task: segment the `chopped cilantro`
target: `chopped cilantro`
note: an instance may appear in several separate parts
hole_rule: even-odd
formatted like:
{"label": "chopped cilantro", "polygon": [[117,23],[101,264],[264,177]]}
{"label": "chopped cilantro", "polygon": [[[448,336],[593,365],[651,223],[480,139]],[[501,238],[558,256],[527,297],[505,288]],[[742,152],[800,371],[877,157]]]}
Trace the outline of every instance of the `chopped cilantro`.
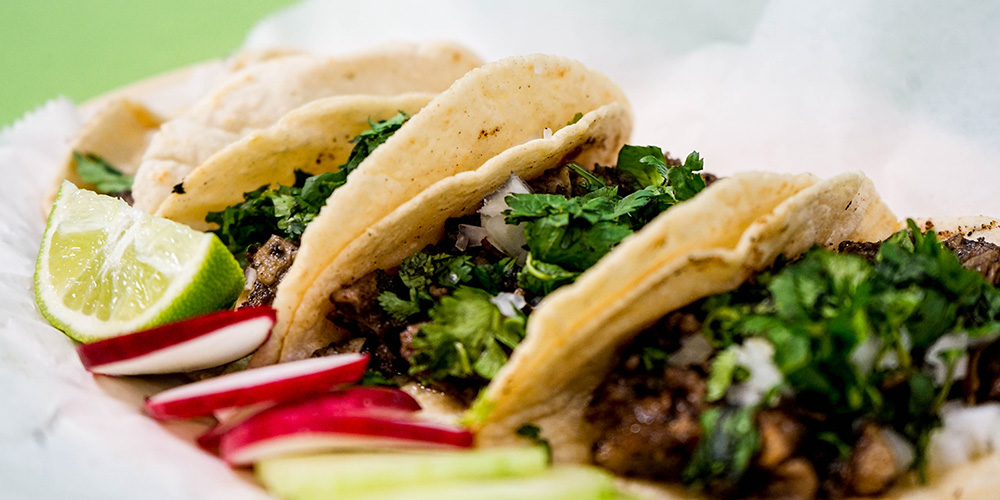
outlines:
{"label": "chopped cilantro", "polygon": [[214,231],[232,252],[245,264],[245,252],[250,245],[263,243],[273,234],[297,241],[304,232],[306,227],[317,215],[329,196],[347,181],[348,176],[376,147],[384,142],[410,117],[400,111],[396,116],[387,120],[370,124],[371,128],[363,132],[352,140],[355,145],[347,162],[336,171],[312,175],[296,169],[294,185],[290,186],[263,186],[256,190],[244,194],[244,202],[227,208],[222,211],[208,213],[205,220],[220,226]]}
{"label": "chopped cilantro", "polygon": [[688,464],[682,475],[683,481],[696,487],[714,486],[717,481],[730,484],[736,484],[741,480],[760,444],[760,437],[753,420],[757,409],[753,407],[738,408],[734,407],[710,408],[702,414],[700,419],[702,434]]}
{"label": "chopped cilantro", "polygon": [[584,114],[581,112],[577,112],[573,117],[567,124],[568,127],[568,125],[572,125],[576,123],[581,119],[583,118]]}
{"label": "chopped cilantro", "polygon": [[401,111],[399,111],[394,117],[380,122],[371,122],[369,119],[370,129],[363,132],[354,138],[351,142],[355,144],[347,162],[341,169],[350,172],[357,168],[363,160],[369,156],[378,146],[382,144],[398,130],[411,116]]}
{"label": "chopped cilantro", "polygon": [[130,191],[134,177],[123,174],[120,170],[113,167],[99,156],[92,154],[83,154],[76,151],[72,152],[78,174],[83,181],[94,185],[98,192],[106,194],[114,194]]}
{"label": "chopped cilantro", "polygon": [[571,271],[580,272],[590,267],[633,231],[627,222],[620,220],[622,215],[614,210],[618,200],[615,187],[605,187],[579,197],[567,198],[559,195],[543,194],[513,194],[505,198],[511,209],[505,213],[506,221],[511,224],[525,223],[524,232],[529,252],[537,260],[557,265]]}
{"label": "chopped cilantro", "polygon": [[219,228],[213,231],[239,259],[245,260],[245,252],[250,245],[262,243],[275,234],[287,239],[298,240],[309,222],[313,220],[331,193],[346,182],[347,173],[340,171],[310,176],[301,171],[296,171],[296,182],[291,186],[279,186],[275,188],[262,187],[244,195],[245,202],[227,208],[220,212],[210,212],[206,217],[206,221],[218,224]]}
{"label": "chopped cilantro", "polygon": [[359,383],[361,386],[375,386],[373,387],[384,386],[394,387],[397,385],[379,371],[371,369],[367,369],[364,373],[362,378]]}
{"label": "chopped cilantro", "polygon": [[735,346],[731,346],[715,356],[712,361],[709,377],[707,383],[705,400],[709,402],[714,402],[723,398],[731,385],[737,368]]}
{"label": "chopped cilantro", "polygon": [[542,446],[545,450],[550,462],[552,459],[552,452],[551,445],[548,440],[547,440],[541,436],[541,430],[537,425],[531,424],[524,424],[516,430],[516,434],[529,440],[536,445]]}
{"label": "chopped cilantro", "polygon": [[607,185],[599,178],[574,163],[567,166],[583,179],[588,193],[570,198],[561,195],[520,193],[508,195],[506,199],[510,209],[504,212],[506,223],[523,225],[530,262],[519,275],[520,285],[535,295],[544,295],[565,284],[572,282],[578,274],[593,265],[626,237],[664,210],[677,203],[692,197],[706,185],[698,173],[703,163],[697,152],[691,153],[682,166],[668,166],[663,151],[656,147],[624,146],[620,152],[618,168],[634,179],[635,192],[623,197],[619,195],[617,187]]}
{"label": "chopped cilantro", "polygon": [[502,346],[512,350],[523,338],[526,319],[522,313],[512,318],[505,317],[497,306],[492,303],[490,294],[477,288],[459,287],[453,293],[442,298],[429,312],[430,322],[422,324],[412,340],[412,346],[415,352],[410,372],[425,380],[439,380],[449,376],[464,378],[477,376],[487,380],[491,379],[507,361],[507,352]]}
{"label": "chopped cilantro", "polygon": [[[923,355],[931,345],[947,333],[962,331],[974,335],[996,335],[1000,330],[1000,293],[976,272],[964,268],[951,251],[947,250],[932,231],[922,234],[911,219],[906,230],[898,232],[883,243],[873,265],[859,257],[814,248],[797,261],[762,274],[741,289],[706,300],[702,306],[707,312],[704,327],[710,341],[721,350],[713,359],[707,400],[719,400],[733,377],[726,347],[753,336],[765,336],[776,348],[775,361],[803,413],[826,417],[810,424],[819,441],[837,450],[849,449],[856,436],[852,423],[869,419],[893,428],[915,445],[917,455],[913,467],[923,473],[930,432],[940,424],[938,413],[951,388],[954,368],[962,352],[948,349],[938,354],[948,371],[944,384],[935,384]],[[876,352],[875,361],[861,364],[853,356],[856,350],[873,346]]]}
{"label": "chopped cilantro", "polygon": [[420,252],[405,258],[398,270],[398,276],[409,292],[406,298],[399,297],[395,292],[387,291],[381,293],[377,299],[382,309],[398,320],[404,321],[429,309],[435,303],[429,288],[436,286],[453,289],[461,285],[474,286],[492,294],[497,294],[506,275],[513,273],[515,261],[511,258],[506,258],[493,265],[476,265],[471,263],[469,256],[454,256],[447,254],[427,254]]}
{"label": "chopped cilantro", "polygon": [[666,369],[669,359],[669,354],[664,350],[657,347],[648,346],[643,348],[640,356],[643,367],[647,373],[661,373]]}

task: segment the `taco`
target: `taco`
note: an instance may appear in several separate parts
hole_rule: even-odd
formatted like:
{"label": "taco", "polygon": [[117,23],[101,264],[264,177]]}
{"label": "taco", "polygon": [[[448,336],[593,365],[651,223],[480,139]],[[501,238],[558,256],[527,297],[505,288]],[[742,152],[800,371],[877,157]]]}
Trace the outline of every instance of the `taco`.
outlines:
{"label": "taco", "polygon": [[[435,95],[421,92],[389,96],[354,95],[323,98],[305,105],[287,114],[273,126],[253,133],[218,152],[193,170],[177,185],[156,211],[156,215],[182,223],[199,230],[210,230],[220,226],[205,220],[210,213],[223,211],[228,207],[241,204],[247,200],[245,194],[264,186],[295,185],[297,172],[314,176],[338,171],[350,161],[360,136],[378,123],[384,124],[401,113],[400,119],[418,113]],[[245,248],[232,248],[237,254]],[[355,163],[362,159],[355,154]]]}
{"label": "taco", "polygon": [[[504,59],[472,71],[430,102],[362,162],[343,188],[332,193],[319,215],[306,226],[294,262],[278,285],[273,305],[278,311],[278,322],[268,343],[254,355],[253,365],[304,358],[341,335],[324,317],[332,308],[328,294],[375,269],[392,267],[436,237],[437,230],[420,220],[426,209],[413,208],[412,200],[420,196],[424,206],[428,196],[446,195],[440,210],[469,209],[502,183],[510,171],[500,171],[517,158],[516,170],[541,169],[543,164],[550,166],[564,158],[587,164],[611,162],[631,129],[631,112],[620,89],[604,76],[576,62],[552,56],[527,56]],[[439,187],[444,181],[457,187]]]}
{"label": "taco", "polygon": [[118,195],[130,202],[131,182],[153,137],[163,122],[180,116],[206,91],[224,81],[225,77],[250,66],[298,54],[289,50],[243,51],[228,59],[203,62],[131,85],[82,104],[79,111],[85,118],[80,129],[70,143],[70,150],[46,200],[47,208],[54,200],[62,180],[68,180],[79,187],[104,193]]}
{"label": "taco", "polygon": [[[349,243],[339,255],[327,256],[327,265],[307,267],[319,274],[291,314],[291,325],[307,320],[309,328],[286,330],[281,347],[282,360],[360,350],[372,354],[373,378],[411,389],[423,403],[442,411],[464,409],[501,369],[513,351],[516,360],[527,330],[527,348],[536,348],[531,337],[557,342],[563,330],[594,321],[589,307],[628,293],[635,280],[622,279],[634,272],[651,272],[671,256],[693,251],[715,242],[733,243],[733,225],[772,217],[797,226],[769,237],[805,248],[816,242],[833,242],[857,234],[867,235],[886,222],[895,223],[864,176],[853,174],[822,182],[811,176],[743,175],[721,181],[699,194],[706,184],[697,153],[680,162],[651,147],[621,147],[623,106],[613,102],[587,114],[561,130],[502,152],[477,168],[440,180],[370,227],[361,240]],[[595,263],[618,277],[615,283],[596,289],[553,322],[543,315],[540,331],[534,315],[550,309],[546,295],[575,280],[586,283]],[[514,408],[532,402],[521,394],[498,394]],[[314,225],[304,235],[294,268],[304,261]],[[605,266],[603,258],[623,251],[630,257]],[[519,242],[508,234],[512,225],[527,238]],[[762,261],[769,258],[756,248],[746,251]],[[543,368],[519,366],[508,370],[528,369],[537,375]],[[507,223],[500,229],[489,227],[498,219]],[[332,207],[340,192],[333,194],[325,209]],[[600,154],[580,155],[595,146]],[[663,220],[676,210],[680,215]]]}
{"label": "taco", "polygon": [[[940,239],[931,225],[911,223],[905,230],[879,202],[865,209],[861,227],[815,239],[816,228],[836,206],[830,193],[814,185],[762,215],[716,219],[713,227],[726,236],[668,257],[646,271],[629,265],[654,247],[651,226],[635,237],[648,245],[623,245],[573,285],[557,291],[536,309],[525,342],[480,400],[470,418],[479,427],[480,445],[510,444],[528,429],[551,444],[556,461],[595,463],[629,479],[636,492],[658,498],[834,498],[880,496],[915,498],[985,498],[995,494],[989,477],[998,470],[996,429],[1000,418],[998,379],[1000,293],[994,288],[1000,268],[1000,249],[979,236],[996,237],[996,221],[938,221]],[[707,222],[700,216],[713,210],[704,197],[668,213],[662,220]],[[676,243],[683,235],[674,232],[663,240]]]}
{"label": "taco", "polygon": [[180,116],[164,123],[153,137],[137,171],[132,192],[136,207],[153,213],[185,176],[224,147],[255,131],[272,125],[292,110],[320,98],[347,94],[392,95],[408,92],[439,92],[481,62],[474,54],[455,44],[427,43],[389,45],[369,52],[341,58],[322,58],[306,55],[291,55],[249,66],[237,72],[195,103]]}

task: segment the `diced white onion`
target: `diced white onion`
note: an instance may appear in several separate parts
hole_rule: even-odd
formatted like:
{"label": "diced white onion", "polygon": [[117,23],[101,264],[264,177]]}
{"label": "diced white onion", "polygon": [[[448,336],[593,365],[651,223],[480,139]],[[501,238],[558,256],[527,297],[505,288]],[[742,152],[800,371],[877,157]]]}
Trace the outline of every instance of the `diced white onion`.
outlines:
{"label": "diced white onion", "polygon": [[966,352],[956,361],[952,379],[955,380],[961,380],[965,378],[968,370],[968,355],[969,339],[967,334],[963,332],[961,333],[950,333],[942,336],[934,342],[925,354],[925,361],[932,377],[937,386],[941,386],[945,383],[948,372],[948,366],[940,355],[942,351],[954,349],[960,349]]}
{"label": "diced white onion", "polygon": [[916,454],[914,445],[894,430],[890,428],[880,428],[882,434],[889,446],[893,451],[895,469],[897,473],[901,473],[909,469],[915,460]]}
{"label": "diced white onion", "polygon": [[931,471],[940,473],[974,459],[1000,450],[1000,403],[990,403],[969,407],[964,406],[959,403],[948,403],[941,411],[943,426],[931,436],[929,451],[929,463]]}
{"label": "diced white onion", "polygon": [[869,337],[852,351],[849,357],[850,362],[856,367],[859,373],[867,375],[871,373],[876,363],[876,359],[883,344],[874,337]]}
{"label": "diced white onion", "polygon": [[750,406],[759,404],[766,393],[783,382],[783,376],[774,362],[775,348],[768,340],[757,337],[753,337],[745,340],[742,345],[736,347],[736,364],[748,370],[751,375],[748,379],[731,387],[726,396],[727,402],[739,406]]}
{"label": "diced white onion", "polygon": [[485,198],[483,206],[480,210],[481,223],[487,234],[487,238],[492,245],[511,257],[516,257],[522,264],[527,256],[527,250],[523,248],[526,242],[521,225],[511,225],[506,223],[502,213],[509,208],[504,198],[510,193],[529,193],[530,189],[520,178],[512,173],[506,182],[499,188]]}
{"label": "diced white onion", "polygon": [[511,318],[517,316],[518,311],[526,305],[526,300],[522,295],[506,292],[501,292],[490,299],[490,302],[497,306],[502,314],[506,317]]}
{"label": "diced white onion", "polygon": [[548,139],[552,137],[553,132],[551,128],[547,127],[543,129],[543,131],[542,135],[543,139]]}
{"label": "diced white onion", "polygon": [[[892,370],[899,367],[899,360],[895,350],[889,350],[882,358],[878,360],[876,365],[879,369],[886,370]],[[902,348],[909,352],[913,344],[910,334],[905,329],[900,333]]]}
{"label": "diced white onion", "polygon": [[698,334],[684,336],[680,341],[681,347],[668,358],[668,365],[678,367],[685,367],[702,363],[708,360],[711,355],[714,351],[713,347],[703,335]]}
{"label": "diced white onion", "polygon": [[257,273],[255,269],[251,266],[247,266],[244,272],[245,278],[245,290],[252,290],[257,277]]}
{"label": "diced white onion", "polygon": [[455,244],[456,250],[463,251],[470,247],[477,247],[482,245],[482,240],[487,237],[487,233],[485,229],[480,226],[469,225],[465,224],[460,224],[458,227],[459,233]]}

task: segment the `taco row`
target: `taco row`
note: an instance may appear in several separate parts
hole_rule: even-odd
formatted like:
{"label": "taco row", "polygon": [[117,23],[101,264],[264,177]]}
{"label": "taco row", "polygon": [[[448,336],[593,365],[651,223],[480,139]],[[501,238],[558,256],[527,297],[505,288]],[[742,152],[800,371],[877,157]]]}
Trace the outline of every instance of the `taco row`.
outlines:
{"label": "taco row", "polygon": [[216,234],[247,263],[247,304],[272,304],[279,316],[271,340],[249,360],[252,366],[345,352],[369,352],[374,362],[369,381],[402,386],[443,418],[462,416],[484,446],[517,444],[530,435],[550,443],[556,462],[594,462],[624,477],[640,495],[788,498],[830,498],[882,495],[890,491],[949,492],[971,468],[997,469],[992,435],[959,434],[970,446],[947,449],[940,436],[961,431],[944,425],[977,412],[996,430],[1000,384],[1000,297],[994,287],[1000,250],[955,221],[930,224],[903,226],[860,172],[822,180],[810,175],[746,173],[718,179],[704,172],[698,153],[674,159],[655,146],[626,146],[632,124],[631,106],[614,82],[577,62],[553,56],[520,56],[486,64],[461,47],[437,44],[390,47],[339,60],[286,53],[236,68],[222,84],[169,120],[149,119],[143,105],[122,101],[98,114],[85,131],[119,127],[130,140],[80,151],[69,164],[117,157],[137,169],[131,193],[138,207]]}

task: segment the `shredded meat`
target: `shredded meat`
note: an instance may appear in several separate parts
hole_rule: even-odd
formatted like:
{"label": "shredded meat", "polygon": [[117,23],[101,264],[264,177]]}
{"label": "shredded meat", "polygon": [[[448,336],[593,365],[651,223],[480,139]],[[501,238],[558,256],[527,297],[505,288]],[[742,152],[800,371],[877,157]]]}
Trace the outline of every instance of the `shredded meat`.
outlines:
{"label": "shredded meat", "polygon": [[355,282],[332,293],[330,299],[335,307],[328,316],[333,323],[349,332],[348,342],[357,339],[366,339],[361,350],[370,354],[372,367],[389,374],[406,373],[406,362],[398,356],[400,342],[399,333],[406,325],[384,312],[378,303],[378,296],[384,291],[389,290],[403,293],[395,287],[392,276],[384,271],[377,270],[364,276]]}
{"label": "shredded meat", "polygon": [[777,410],[767,410],[760,412],[757,416],[757,424],[761,438],[761,446],[756,461],[757,465],[766,469],[774,469],[791,457],[799,446],[805,431],[804,426],[784,412]]}
{"label": "shredded meat", "polygon": [[[527,182],[533,193],[558,194],[568,197],[579,196],[587,194],[586,181],[583,177],[567,167],[562,167],[548,170],[540,176]],[[626,195],[635,191],[633,178],[619,168],[595,165],[588,171],[608,186],[617,186],[619,195]],[[681,166],[683,162],[666,154],[666,164],[670,166]],[[718,179],[714,174],[702,173],[702,178],[706,180],[706,185],[710,184]]]}
{"label": "shredded meat", "polygon": [[[1000,247],[986,241],[982,238],[975,240],[966,239],[960,233],[950,237],[943,242],[944,246],[953,252],[964,267],[975,271],[981,275],[990,283],[996,287],[1000,282]],[[853,254],[864,258],[870,262],[874,262],[882,242],[861,242],[845,241],[840,244],[838,249],[839,253]]]}
{"label": "shredded meat", "polygon": [[116,193],[111,193],[111,195],[120,199],[124,201],[131,206],[134,205],[134,200],[132,190],[128,190]]}
{"label": "shredded meat", "polygon": [[[593,458],[595,463],[619,474],[657,479],[677,479],[687,464],[687,459],[693,451],[701,434],[699,416],[704,406],[703,402],[705,387],[704,375],[688,368],[669,367],[658,377],[630,376],[613,376],[596,397],[596,403],[588,411],[588,420],[601,429],[601,436],[595,444]],[[636,378],[646,378],[639,391],[654,389],[655,393],[644,397],[637,394]]]}
{"label": "shredded meat", "polygon": [[361,353],[365,342],[365,338],[357,338],[355,339],[349,339],[343,342],[329,345],[314,352],[312,357],[321,357],[339,354],[354,353]]}
{"label": "shredded meat", "polygon": [[944,245],[954,252],[964,267],[975,271],[981,275],[990,283],[995,286],[1000,284],[1000,247],[988,242],[981,238],[977,240],[964,239],[961,234],[956,234],[944,241]]}
{"label": "shredded meat", "polygon": [[864,428],[861,436],[855,444],[849,460],[845,477],[845,483],[849,484],[855,494],[864,496],[877,494],[887,489],[898,475],[895,465],[895,456],[891,447],[877,426],[868,423]]}
{"label": "shredded meat", "polygon": [[839,253],[844,254],[852,254],[864,258],[870,262],[874,262],[881,246],[881,242],[861,242],[845,241],[840,243],[838,250]]}
{"label": "shredded meat", "polygon": [[706,186],[707,187],[714,183],[721,178],[716,175],[706,172],[702,172],[700,175],[705,182]]}
{"label": "shredded meat", "polygon": [[676,351],[685,332],[700,334],[700,324],[693,314],[681,311],[668,315],[653,327],[640,334],[623,353],[622,360],[598,390],[587,412],[587,420],[593,425],[599,436],[592,451],[594,463],[620,474],[654,479],[675,480],[679,478],[701,435],[700,416],[706,405],[704,398],[706,390],[706,367],[698,365],[684,367],[666,366],[651,369],[645,365],[642,355],[646,347],[652,346],[667,352]]}
{"label": "shredded meat", "polygon": [[250,292],[246,301],[240,308],[272,304],[279,283],[293,263],[298,247],[295,243],[273,234],[264,244],[257,248],[251,248],[247,253],[248,269],[252,269],[255,274],[255,278]]}
{"label": "shredded meat", "polygon": [[771,475],[770,480],[764,490],[764,497],[779,500],[810,500],[816,497],[820,485],[818,476],[812,464],[806,458],[798,457],[783,462],[774,469]]}
{"label": "shredded meat", "polygon": [[972,405],[987,401],[995,401],[1000,400],[1000,340],[991,343],[973,348],[970,353],[968,374],[963,383],[963,388],[967,402]]}

